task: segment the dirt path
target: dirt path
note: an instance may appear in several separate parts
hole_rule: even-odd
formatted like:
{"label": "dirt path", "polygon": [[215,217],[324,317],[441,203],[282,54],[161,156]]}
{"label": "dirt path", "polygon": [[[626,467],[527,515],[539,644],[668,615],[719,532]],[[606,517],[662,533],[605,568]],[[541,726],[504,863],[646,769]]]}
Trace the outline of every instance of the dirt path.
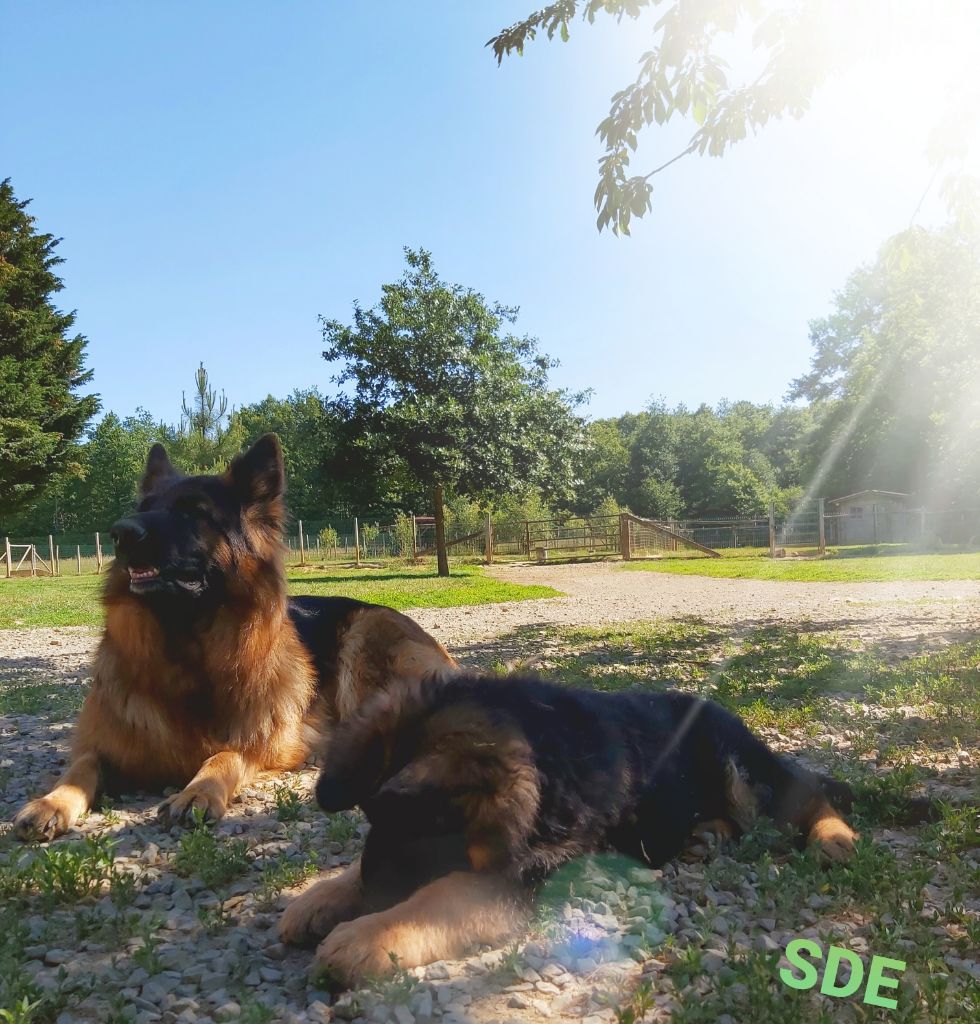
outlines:
{"label": "dirt path", "polygon": [[[509,582],[552,586],[566,597],[442,609],[419,609],[409,612],[420,624],[461,656],[475,658],[481,645],[525,627],[551,625],[587,626],[618,622],[693,617],[746,629],[769,623],[804,622],[825,625],[845,636],[882,644],[900,656],[965,639],[980,631],[980,581],[907,581],[840,584],[743,580],[626,571],[612,562],[547,566],[498,566],[489,571],[495,576]],[[76,675],[97,644],[98,630],[82,627],[58,627],[46,629],[0,630],[0,672],[48,667],[56,676]]]}
{"label": "dirt path", "polygon": [[749,628],[767,623],[810,622],[834,628],[843,635],[910,649],[963,639],[980,630],[980,581],[907,581],[842,584],[742,580],[626,571],[611,562],[549,566],[503,566],[492,569],[492,574],[507,582],[548,585],[568,596],[558,598],[454,609],[419,609],[411,615],[450,647],[472,649],[475,645],[522,627],[548,624],[586,626],[617,622],[692,617]]}

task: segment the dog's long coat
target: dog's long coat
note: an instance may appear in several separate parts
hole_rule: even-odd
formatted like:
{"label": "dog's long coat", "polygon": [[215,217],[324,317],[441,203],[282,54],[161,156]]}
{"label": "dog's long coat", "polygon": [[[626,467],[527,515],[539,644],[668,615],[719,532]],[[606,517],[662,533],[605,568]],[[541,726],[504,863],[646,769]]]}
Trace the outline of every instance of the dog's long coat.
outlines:
{"label": "dog's long coat", "polygon": [[336,731],[316,790],[319,803],[330,812],[360,804],[372,825],[359,866],[310,890],[288,909],[280,927],[286,940],[323,938],[316,961],[350,982],[385,969],[393,952],[404,967],[459,954],[473,941],[500,941],[518,924],[524,897],[549,871],[579,855],[613,848],[656,867],[681,851],[695,826],[709,822],[733,834],[760,813],[797,830],[831,859],[847,858],[855,836],[826,796],[844,796],[843,787],[805,771],[772,752],[739,719],[716,704],[677,692],[603,694],[528,678],[455,677],[394,688],[376,698]]}
{"label": "dog's long coat", "polygon": [[331,726],[392,678],[416,678],[455,667],[446,650],[409,618],[390,609],[342,598],[288,597],[282,559],[283,461],[277,438],[267,434],[220,476],[180,476],[158,444],[149,455],[139,512],[115,524],[116,554],[104,587],[105,630],[95,658],[93,681],[75,728],[70,766],[54,790],[22,807],[13,824],[20,837],[49,839],[67,830],[90,807],[100,789],[125,792],[185,787],[162,806],[163,817],[177,821],[196,809],[213,818],[222,816],[238,787],[257,771],[294,768],[321,745]]}

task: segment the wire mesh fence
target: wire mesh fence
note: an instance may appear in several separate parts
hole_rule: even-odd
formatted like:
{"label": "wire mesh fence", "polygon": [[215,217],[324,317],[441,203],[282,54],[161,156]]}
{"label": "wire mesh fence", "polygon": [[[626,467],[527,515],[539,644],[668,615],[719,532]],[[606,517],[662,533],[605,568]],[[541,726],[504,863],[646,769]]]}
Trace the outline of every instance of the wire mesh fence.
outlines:
{"label": "wire mesh fence", "polygon": [[[980,546],[980,509],[933,510],[855,505],[843,511],[828,510],[823,500],[802,501],[789,515],[649,520],[630,515],[568,516],[534,520],[519,520],[485,515],[446,524],[447,546],[451,560],[458,562],[571,560],[617,556],[629,558],[670,557],[706,557],[723,552],[807,557],[832,549],[895,544],[932,551],[948,546]],[[286,566],[375,564],[403,560],[424,564],[436,560],[436,530],[433,516],[395,515],[299,521],[291,525],[283,537]],[[102,572],[115,553],[108,531],[88,534],[10,537],[0,551],[0,576],[86,575]]]}

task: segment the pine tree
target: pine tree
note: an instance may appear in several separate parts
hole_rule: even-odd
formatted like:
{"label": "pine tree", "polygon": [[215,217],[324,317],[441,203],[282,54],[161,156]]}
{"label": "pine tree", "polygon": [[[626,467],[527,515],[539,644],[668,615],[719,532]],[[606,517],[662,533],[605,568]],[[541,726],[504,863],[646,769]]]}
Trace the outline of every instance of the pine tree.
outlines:
{"label": "pine tree", "polygon": [[84,368],[86,340],[81,334],[69,335],[75,321],[75,312],[63,313],[54,306],[51,297],[64,286],[52,269],[63,261],[54,253],[60,239],[35,230],[35,219],[26,212],[29,201],[18,201],[8,178],[0,183],[0,514],[19,508],[77,469],[75,443],[100,405],[97,395],[79,393],[91,380],[92,372]]}
{"label": "pine tree", "polygon": [[195,389],[190,401],[182,394],[182,419],[170,439],[172,449],[171,454],[176,464],[186,471],[193,473],[220,472],[241,450],[244,443],[244,433],[240,419],[234,408],[229,411],[228,399],[223,390],[220,394],[211,386],[206,367],[201,363],[195,374]]}

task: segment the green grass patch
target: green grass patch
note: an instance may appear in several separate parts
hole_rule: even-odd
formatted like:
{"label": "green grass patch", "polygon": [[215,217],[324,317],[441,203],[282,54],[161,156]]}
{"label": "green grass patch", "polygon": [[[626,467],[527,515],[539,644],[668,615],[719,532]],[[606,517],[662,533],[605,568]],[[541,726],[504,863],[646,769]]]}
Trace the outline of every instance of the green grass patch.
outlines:
{"label": "green grass patch", "polygon": [[[432,607],[451,607],[561,596],[559,592],[548,586],[517,584],[493,579],[477,566],[455,566],[449,578],[440,578],[428,567],[402,565],[383,568],[344,569],[289,569],[289,592],[295,595],[344,596],[401,609]],[[96,576],[67,577],[0,580],[0,628],[23,628],[61,626],[101,626],[103,618],[99,597],[101,579]]]}
{"label": "green grass patch", "polygon": [[66,720],[73,718],[81,707],[87,688],[82,683],[60,683],[54,684],[35,675],[26,676],[17,674],[7,675],[0,673],[0,715],[39,715],[47,719]]}
{"label": "green grass patch", "polygon": [[186,877],[197,876],[209,889],[224,885],[248,871],[251,865],[247,855],[248,845],[242,840],[219,839],[203,822],[199,816],[195,815],[194,827],[182,835],[179,847],[173,858],[173,867],[177,873]]}
{"label": "green grass patch", "polygon": [[876,749],[883,764],[915,743],[947,746],[980,740],[980,641],[952,646],[944,651],[893,662],[881,650],[863,650],[809,624],[762,627],[733,637],[730,629],[691,619],[593,628],[539,628],[519,632],[523,646],[533,646],[537,655],[532,667],[563,681],[611,692],[639,685],[657,689],[680,688],[715,699],[740,715],[754,730],[775,729],[784,733],[815,734],[821,722],[852,733],[852,753],[862,756]]}
{"label": "green grass patch", "polygon": [[753,550],[744,554],[732,552],[719,559],[683,557],[626,562],[620,567],[626,571],[642,571],[713,577],[805,582],[859,582],[970,580],[980,579],[980,552],[966,552],[931,554],[855,555],[845,550],[819,558],[798,558],[770,559]]}

